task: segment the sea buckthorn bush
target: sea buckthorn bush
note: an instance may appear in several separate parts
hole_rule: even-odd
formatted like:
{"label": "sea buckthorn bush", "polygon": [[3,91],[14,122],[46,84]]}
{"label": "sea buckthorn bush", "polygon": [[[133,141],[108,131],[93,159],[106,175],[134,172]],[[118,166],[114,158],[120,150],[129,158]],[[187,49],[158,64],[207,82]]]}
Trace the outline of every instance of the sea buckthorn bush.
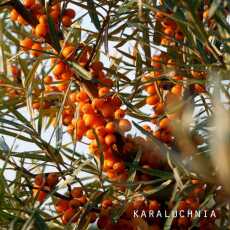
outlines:
{"label": "sea buckthorn bush", "polygon": [[229,143],[229,92],[230,48],[229,44],[230,32],[229,26],[230,6],[227,0],[220,1],[208,0],[179,1],[173,0],[149,1],[113,1],[79,0],[74,1],[4,0],[0,3],[0,68],[0,135],[0,164],[1,168],[0,185],[0,229],[48,229],[157,230],[198,229],[203,230],[228,229],[230,225],[229,206],[230,189],[228,179],[230,175]]}

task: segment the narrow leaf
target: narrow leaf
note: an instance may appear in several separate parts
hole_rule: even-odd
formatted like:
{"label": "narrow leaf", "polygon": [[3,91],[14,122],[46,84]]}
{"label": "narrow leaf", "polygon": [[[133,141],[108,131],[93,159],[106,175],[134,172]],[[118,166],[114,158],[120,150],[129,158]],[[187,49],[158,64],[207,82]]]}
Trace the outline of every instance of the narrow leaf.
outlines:
{"label": "narrow leaf", "polygon": [[89,8],[89,14],[92,21],[98,31],[100,31],[101,27],[100,29],[100,23],[96,9],[95,5],[93,0],[87,0],[87,5]]}

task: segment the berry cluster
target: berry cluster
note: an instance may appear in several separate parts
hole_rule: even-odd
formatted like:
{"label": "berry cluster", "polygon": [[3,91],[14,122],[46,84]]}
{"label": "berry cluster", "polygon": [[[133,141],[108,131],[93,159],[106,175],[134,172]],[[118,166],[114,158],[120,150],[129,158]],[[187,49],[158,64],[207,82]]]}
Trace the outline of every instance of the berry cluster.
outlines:
{"label": "berry cluster", "polygon": [[48,193],[52,192],[52,191],[58,182],[58,175],[55,173],[51,173],[46,176],[42,175],[37,175],[35,178],[33,190],[33,195],[39,202],[43,202],[45,200]]}
{"label": "berry cluster", "polygon": [[[70,223],[68,222],[74,223],[78,221],[79,217],[80,216],[83,209],[83,206],[87,203],[88,199],[86,195],[80,187],[76,187],[72,189],[68,199],[60,199],[56,202],[55,207],[56,211],[61,215],[62,223],[65,224]],[[90,212],[89,217],[90,215],[90,221],[91,223],[95,221],[97,217],[97,214],[94,212]]]}

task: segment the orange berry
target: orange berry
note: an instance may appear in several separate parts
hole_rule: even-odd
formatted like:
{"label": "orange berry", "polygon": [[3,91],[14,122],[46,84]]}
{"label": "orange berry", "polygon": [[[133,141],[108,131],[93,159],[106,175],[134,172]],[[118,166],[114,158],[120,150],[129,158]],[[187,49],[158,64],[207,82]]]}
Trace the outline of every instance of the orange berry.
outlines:
{"label": "orange berry", "polygon": [[[60,4],[58,3],[56,4],[55,4],[51,6],[51,10],[55,10],[60,12],[61,8],[60,9]],[[57,2],[57,1],[56,0],[56,2]]]}
{"label": "orange berry", "polygon": [[79,207],[80,205],[81,207],[81,203],[78,198],[76,198],[72,199],[69,203],[69,205],[70,207],[75,209]]}
{"label": "orange berry", "polygon": [[177,75],[173,76],[172,79],[176,81],[180,81],[183,80],[183,76]]}
{"label": "orange berry", "polygon": [[[100,136],[98,136],[98,143],[96,139],[92,141],[93,145],[99,147],[100,144],[101,146],[103,151],[108,147],[106,146],[105,145],[104,137]],[[99,148],[98,149],[99,151]]]}
{"label": "orange berry", "polygon": [[55,208],[58,213],[61,213],[65,211],[69,208],[69,202],[70,201],[61,199],[56,203]]}
{"label": "orange berry", "polygon": [[74,92],[70,94],[69,97],[70,101],[73,103],[77,102],[76,101],[76,93]]}
{"label": "orange berry", "polygon": [[103,97],[109,94],[110,90],[108,87],[101,87],[98,91],[98,95],[99,97]]}
{"label": "orange berry", "polygon": [[152,57],[151,64],[154,68],[159,69],[161,68],[161,56],[160,55],[156,55]]}
{"label": "orange berry", "polygon": [[89,100],[89,98],[87,93],[83,91],[81,91],[76,94],[76,99],[78,102],[87,101]]}
{"label": "orange berry", "polygon": [[[193,211],[194,210],[198,209],[200,205],[198,199],[197,201],[197,197],[195,198],[187,198],[186,201],[187,205],[188,203],[189,209],[190,207]],[[201,196],[203,193],[202,191],[202,193]]]}
{"label": "orange berry", "polygon": [[105,142],[107,145],[111,145],[115,143],[116,143],[116,136],[112,134],[109,134],[105,136]]}
{"label": "orange berry", "polygon": [[56,86],[59,91],[66,91],[68,86],[67,84],[59,84]]}
{"label": "orange berry", "polygon": [[74,110],[70,107],[66,107],[65,109],[64,107],[63,114],[64,115],[73,115],[74,114]]}
{"label": "orange berry", "polygon": [[62,17],[62,22],[63,26],[67,27],[71,26],[72,22],[72,20],[69,16],[65,15]]}
{"label": "orange berry", "polygon": [[107,171],[107,177],[111,180],[116,180],[118,176],[116,172],[114,170],[111,170]]}
{"label": "orange berry", "polygon": [[150,132],[152,131],[151,127],[149,125],[145,124],[141,127],[145,130],[145,131]]}
{"label": "orange berry", "polygon": [[203,18],[207,20],[209,17],[209,9],[206,9],[203,13]]}
{"label": "orange berry", "polygon": [[172,59],[169,59],[167,62],[167,67],[172,67],[176,66],[176,61]]}
{"label": "orange berry", "polygon": [[175,22],[174,20],[173,22],[173,20],[169,18],[165,18],[161,23],[163,26],[164,27],[170,27],[174,30],[175,30],[177,26]]}
{"label": "orange berry", "polygon": [[92,63],[90,67],[91,67],[92,71],[98,73],[100,70],[101,72],[103,68],[103,64],[99,61],[96,61]]}
{"label": "orange berry", "polygon": [[113,97],[112,95],[111,101],[112,105],[116,107],[120,107],[122,103],[120,98],[116,95],[114,95]]}
{"label": "orange berry", "polygon": [[83,130],[77,129],[77,133],[76,131],[75,136],[76,140],[81,140],[85,132],[85,130]]}
{"label": "orange berry", "polygon": [[155,105],[154,110],[155,114],[158,115],[162,114],[164,111],[164,106],[165,108],[164,103],[159,103]]}
{"label": "orange berry", "polygon": [[124,117],[125,115],[125,110],[121,109],[117,109],[114,114],[114,118],[116,119],[120,119]]}
{"label": "orange berry", "polygon": [[188,208],[188,204],[184,201],[182,201],[184,200],[180,201],[178,206],[178,210],[186,210]]}
{"label": "orange berry", "polygon": [[162,130],[163,129],[169,128],[170,123],[170,119],[166,117],[164,118],[161,120],[160,119],[159,126]]}
{"label": "orange berry", "polygon": [[32,108],[35,110],[39,110],[41,106],[40,102],[35,102],[32,104]]}
{"label": "orange berry", "polygon": [[115,132],[117,129],[117,125],[113,122],[108,122],[105,127],[106,131],[111,134]]}
{"label": "orange berry", "polygon": [[83,192],[81,188],[80,187],[77,187],[73,188],[71,192],[71,196],[74,198],[80,198],[83,194]]}
{"label": "orange berry", "polygon": [[77,122],[77,128],[83,130],[87,129],[86,128],[86,125],[83,119],[78,119]]}
{"label": "orange berry", "polygon": [[12,65],[11,68],[12,75],[16,77],[20,76],[20,69],[18,69],[18,67],[14,65]]}
{"label": "orange berry", "polygon": [[45,37],[48,32],[48,25],[46,24],[40,23],[36,26],[35,31],[35,35],[38,37]]}
{"label": "orange berry", "polygon": [[50,17],[55,21],[53,22],[57,22],[58,20],[59,14],[60,16],[60,11],[56,10],[52,10],[50,13]]}
{"label": "orange berry", "polygon": [[178,217],[180,218],[176,221],[179,221],[177,222],[180,227],[183,226],[188,226],[189,222],[189,219],[186,217],[180,216],[182,217]]}
{"label": "orange berry", "polygon": [[151,230],[161,230],[161,227],[157,224],[153,224],[155,225],[151,225]]}
{"label": "orange berry", "polygon": [[92,126],[94,128],[98,128],[96,127],[102,126],[106,123],[105,122],[103,118],[98,116],[99,117],[95,117],[95,120]]}
{"label": "orange berry", "polygon": [[103,116],[103,117],[107,118],[111,118],[113,116],[114,112],[114,111],[110,104],[103,104],[103,106],[99,109]]}
{"label": "orange berry", "polygon": [[94,98],[92,101],[92,106],[96,109],[98,109],[102,107],[105,102],[105,100],[103,99],[98,98]]}
{"label": "orange berry", "polygon": [[106,208],[105,209],[112,206],[113,204],[112,199],[106,198],[108,199],[104,199],[101,203],[102,208]]}
{"label": "orange berry", "polygon": [[92,114],[94,113],[94,109],[92,105],[89,103],[87,103],[83,105],[81,109],[81,110],[83,113]]}
{"label": "orange berry", "polygon": [[72,72],[68,71],[69,72],[65,72],[61,74],[61,80],[65,81],[70,80],[72,76]]}
{"label": "orange berry", "polygon": [[55,186],[58,182],[58,177],[57,173],[50,173],[47,178],[46,183],[51,187]]}
{"label": "orange berry", "polygon": [[89,144],[88,149],[89,147],[89,152],[94,155],[98,157],[100,156],[100,153],[97,144],[96,146],[94,142],[93,142]]}
{"label": "orange berry", "polygon": [[107,134],[107,131],[105,127],[103,126],[99,126],[97,127],[96,127],[95,131],[98,136],[103,137]]}
{"label": "orange berry", "polygon": [[109,229],[110,226],[112,222],[108,216],[104,215],[102,216],[100,216],[97,222],[97,227],[100,229]]}
{"label": "orange berry", "polygon": [[107,86],[107,87],[112,88],[113,84],[113,81],[112,80],[108,78],[105,78],[101,79],[100,77],[98,78],[102,85],[103,84]]}
{"label": "orange berry", "polygon": [[153,77],[157,77],[156,78],[161,76],[162,75],[160,71],[157,71],[153,72]]}
{"label": "orange berry", "polygon": [[94,129],[89,129],[88,131],[87,129],[86,136],[87,138],[91,140],[95,140],[95,138],[96,138],[94,133],[93,130]]}
{"label": "orange berry", "polygon": [[151,210],[158,211],[160,209],[160,205],[158,201],[154,200],[151,200],[149,203],[149,209]]}
{"label": "orange berry", "polygon": [[32,49],[31,54],[36,57],[40,56],[42,54],[41,50],[42,52],[42,47],[40,43],[34,43],[32,47]]}
{"label": "orange berry", "polygon": [[73,134],[74,130],[74,128],[72,124],[69,124],[67,127],[67,131],[69,134]]}
{"label": "orange berry", "polygon": [[47,24],[47,15],[40,15],[38,18],[39,23],[42,24]]}
{"label": "orange berry", "polygon": [[110,159],[113,157],[113,150],[112,152],[111,148],[108,148],[103,152],[105,160]]}
{"label": "orange berry", "polygon": [[78,59],[78,63],[82,66],[84,67],[87,63],[88,62],[89,54],[87,49],[84,49],[80,55],[80,57]]}
{"label": "orange berry", "polygon": [[74,216],[76,213],[74,209],[70,208],[68,208],[64,213],[62,217],[63,224],[66,224],[71,221],[72,222],[76,222],[77,220],[77,218],[74,218]]}
{"label": "orange berry", "polygon": [[87,127],[92,127],[95,121],[95,115],[93,114],[84,114],[83,118],[84,122]]}
{"label": "orange berry", "polygon": [[120,173],[124,172],[125,168],[125,166],[123,162],[117,162],[113,164],[113,170],[118,173]]}
{"label": "orange berry", "polygon": [[171,88],[171,93],[172,93],[177,96],[181,96],[182,90],[182,86],[178,84],[177,84]]}
{"label": "orange berry", "polygon": [[30,8],[32,14],[35,15],[42,15],[43,13],[43,7],[41,3],[36,3],[36,0],[35,0],[35,4]]}
{"label": "orange berry", "polygon": [[74,55],[75,49],[76,51],[75,47],[70,45],[71,46],[67,46],[62,50],[62,54],[65,59],[69,59],[73,57]]}
{"label": "orange berry", "polygon": [[19,13],[14,9],[12,9],[10,13],[10,17],[12,21],[16,21],[18,19]]}
{"label": "orange berry", "polygon": [[[155,16],[157,20],[161,20],[165,17],[162,13],[162,12],[159,11],[155,13]],[[159,2],[162,4],[162,1]]]}
{"label": "orange berry", "polygon": [[57,64],[56,65],[53,69],[53,74],[56,75],[62,75],[60,74],[64,73],[65,69],[66,69],[66,65],[62,62],[60,62]]}
{"label": "orange berry", "polygon": [[23,3],[25,7],[30,8],[35,4],[35,0],[24,0]]}
{"label": "orange berry", "polygon": [[202,73],[203,72],[199,71],[192,70],[191,73],[192,76],[197,79],[201,79],[202,77]]}
{"label": "orange berry", "polygon": [[196,93],[203,93],[207,90],[205,90],[205,86],[201,84],[194,84],[194,88]]}
{"label": "orange berry", "polygon": [[181,31],[177,31],[175,35],[175,39],[178,41],[182,41],[184,39],[184,35],[183,34]]}
{"label": "orange berry", "polygon": [[43,175],[36,175],[35,180],[35,184],[39,186],[41,186],[45,184],[45,179]]}
{"label": "orange berry", "polygon": [[78,201],[80,201],[81,205],[85,205],[87,203],[87,199],[86,195],[84,195],[80,197],[79,196]]}
{"label": "orange berry", "polygon": [[106,171],[113,168],[113,166],[115,162],[112,158],[110,159],[108,159],[104,160],[103,169],[105,171]]}
{"label": "orange berry", "polygon": [[47,192],[43,191],[39,190],[41,189],[35,188],[37,189],[33,189],[33,195],[40,203],[44,202],[45,199],[47,195]]}
{"label": "orange berry", "polygon": [[192,179],[191,182],[193,185],[197,185],[201,184],[201,181],[197,179]]}
{"label": "orange berry", "polygon": [[66,9],[64,13],[64,15],[65,15],[71,18],[72,20],[74,18],[76,14],[74,10],[72,9]]}
{"label": "orange berry", "polygon": [[172,37],[173,36],[175,31],[174,32],[173,28],[169,27],[167,27],[164,29],[164,33],[167,35]]}
{"label": "orange berry", "polygon": [[151,105],[155,105],[159,102],[159,98],[158,95],[151,95],[153,96],[148,96],[146,99],[146,104]]}
{"label": "orange berry", "polygon": [[144,200],[141,196],[141,198],[137,198],[133,200],[133,208],[135,209],[139,209],[144,207],[145,205]]}
{"label": "orange berry", "polygon": [[23,39],[25,40],[20,41],[20,45],[23,49],[24,50],[26,51],[32,48],[33,43],[32,39],[28,38]]}
{"label": "orange berry", "polygon": [[202,199],[202,198],[204,194],[204,189],[202,187],[199,187],[195,188],[190,194],[189,193],[190,197],[198,198]]}
{"label": "orange berry", "polygon": [[152,61],[160,62],[162,58],[161,53],[160,55],[156,55],[152,56]]}
{"label": "orange berry", "polygon": [[119,129],[123,132],[125,132],[130,131],[132,127],[130,121],[126,119],[120,119],[119,123],[118,124]]}
{"label": "orange berry", "polygon": [[154,84],[150,84],[152,85],[148,85],[146,88],[146,92],[151,95],[155,94],[156,93],[156,89]]}
{"label": "orange berry", "polygon": [[64,115],[62,119],[63,126],[64,125],[66,126],[70,124],[72,120],[72,116],[70,115]]}

